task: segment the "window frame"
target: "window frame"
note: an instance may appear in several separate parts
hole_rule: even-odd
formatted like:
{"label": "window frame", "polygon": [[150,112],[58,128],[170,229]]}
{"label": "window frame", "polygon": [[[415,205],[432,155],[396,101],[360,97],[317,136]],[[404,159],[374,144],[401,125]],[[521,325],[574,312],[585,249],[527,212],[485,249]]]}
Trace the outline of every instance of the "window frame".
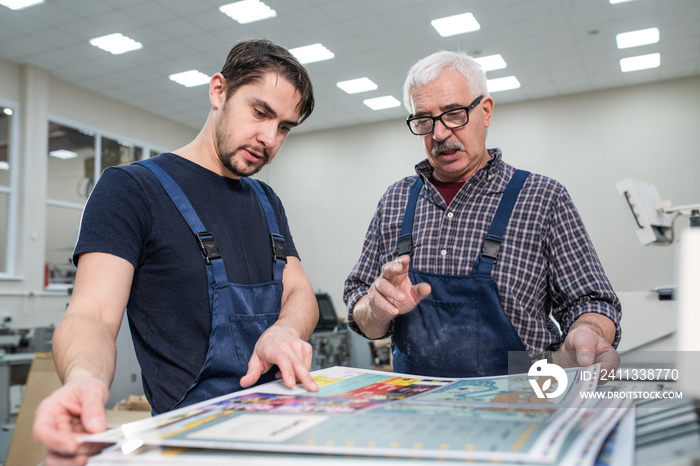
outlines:
{"label": "window frame", "polygon": [[[47,123],[47,128],[51,122],[57,124],[79,130],[90,132],[95,140],[95,158],[93,179],[97,182],[102,172],[102,141],[104,137],[118,141],[124,141],[141,148],[141,159],[148,158],[152,151],[165,152],[166,150],[153,143],[149,143],[113,132],[91,125],[55,114],[49,113]],[[47,193],[44,201],[46,206],[64,208],[82,211],[88,198],[81,204],[73,202],[64,201],[50,198]],[[64,290],[72,288],[73,284],[55,284],[49,283],[44,286],[45,291],[51,291]],[[44,228],[49,228],[48,221]],[[46,257],[44,257],[44,263],[46,263]],[[48,215],[45,215],[46,222]]]}
{"label": "window frame", "polygon": [[8,194],[8,215],[6,229],[7,239],[4,268],[0,272],[0,280],[17,280],[17,256],[18,240],[19,218],[19,194],[18,196],[20,174],[19,165],[20,160],[19,156],[21,108],[19,103],[11,100],[0,99],[0,106],[12,109],[13,113],[10,117],[10,123],[8,131],[8,151],[9,173],[9,186],[0,186],[0,193]]}

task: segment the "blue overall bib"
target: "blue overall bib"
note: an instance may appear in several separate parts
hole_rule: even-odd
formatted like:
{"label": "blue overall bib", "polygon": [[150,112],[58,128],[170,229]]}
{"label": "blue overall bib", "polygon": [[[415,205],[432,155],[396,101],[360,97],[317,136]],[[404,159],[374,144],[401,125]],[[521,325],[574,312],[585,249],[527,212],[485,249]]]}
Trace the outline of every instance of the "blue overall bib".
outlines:
{"label": "blue overall bib", "polygon": [[[510,372],[526,372],[531,363],[525,352],[525,347],[500,303],[497,286],[491,272],[497,258],[502,238],[521,188],[530,173],[518,169],[508,184],[470,275],[453,275],[429,273],[415,270],[412,261],[409,267],[409,276],[413,284],[422,282],[430,284],[432,289],[431,294],[420,302],[414,310],[395,318],[392,345],[394,370],[403,373],[432,376],[455,377],[478,377],[508,374],[510,361]],[[411,253],[412,245],[411,235],[416,205],[423,183],[420,176],[412,186],[397,246],[399,255]]]}
{"label": "blue overall bib", "polygon": [[[192,404],[241,389],[239,382],[241,377],[247,373],[249,360],[256,342],[265,330],[277,321],[280,311],[283,288],[282,280],[286,257],[284,250],[284,238],[280,235],[275,216],[267,196],[258,182],[253,179],[241,178],[239,182],[250,185],[254,190],[265,214],[270,234],[274,260],[272,281],[258,284],[243,284],[229,283],[223,261],[212,233],[207,231],[180,187],[161,167],[151,160],[144,160],[137,163],[149,169],[157,178],[189,226],[199,244],[206,266],[211,317],[211,331],[208,350],[204,363],[192,384],[173,409]],[[258,384],[274,380],[277,370],[275,366],[259,378]]]}

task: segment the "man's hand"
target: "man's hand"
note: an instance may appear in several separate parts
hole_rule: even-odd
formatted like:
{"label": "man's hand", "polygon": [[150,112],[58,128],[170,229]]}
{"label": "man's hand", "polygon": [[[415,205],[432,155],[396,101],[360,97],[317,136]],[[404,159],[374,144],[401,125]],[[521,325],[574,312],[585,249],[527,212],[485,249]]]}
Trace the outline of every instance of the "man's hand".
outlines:
{"label": "man's hand", "polygon": [[403,255],[383,265],[381,275],[371,285],[366,296],[357,303],[353,312],[353,318],[357,325],[368,338],[380,338],[385,334],[392,319],[398,315],[407,313],[413,310],[419,302],[430,294],[431,288],[427,283],[412,284],[408,275],[410,260],[409,255]]}
{"label": "man's hand", "polygon": [[106,427],[105,404],[108,398],[108,389],[102,381],[89,375],[81,375],[67,380],[65,384],[40,403],[36,410],[33,428],[33,436],[35,441],[46,446],[49,449],[45,465],[69,464],[82,465],[87,463],[89,456],[98,452],[101,447],[95,450],[79,443],[80,438],[86,435],[104,431]]}
{"label": "man's hand", "polygon": [[[597,323],[592,321],[584,315],[573,324],[561,348],[561,354],[560,361],[564,367],[587,366],[596,363],[601,363],[601,369],[609,372],[616,369],[619,365],[620,359],[619,354],[609,342],[614,338],[614,325],[606,316],[596,316]],[[605,319],[613,325],[611,338],[610,329],[600,327],[600,318]],[[607,333],[607,338],[602,335]]]}
{"label": "man's hand", "polygon": [[245,376],[241,378],[240,385],[244,388],[251,386],[266,372],[275,364],[279,369],[278,377],[282,378],[285,384],[290,388],[295,386],[298,379],[308,391],[318,391],[318,387],[309,373],[313,351],[309,343],[300,339],[294,329],[276,324],[267,329],[257,341],[252,355],[248,365],[248,371]]}

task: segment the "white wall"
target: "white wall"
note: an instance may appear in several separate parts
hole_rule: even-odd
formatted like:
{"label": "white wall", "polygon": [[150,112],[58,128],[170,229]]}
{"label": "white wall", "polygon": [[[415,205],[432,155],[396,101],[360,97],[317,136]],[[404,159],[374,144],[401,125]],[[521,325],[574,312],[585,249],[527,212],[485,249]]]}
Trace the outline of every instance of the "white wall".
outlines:
{"label": "white wall", "polygon": [[49,111],[52,116],[56,115],[119,135],[126,138],[132,142],[141,142],[148,143],[171,150],[181,147],[193,139],[204,122],[193,121],[191,128],[169,120],[164,116],[145,112],[97,94],[91,93],[61,81],[51,80],[49,90]]}
{"label": "white wall", "polygon": [[[585,222],[607,273],[617,291],[643,291],[674,283],[674,259],[676,247],[643,247],[637,242],[631,214],[614,186],[617,181],[629,177],[654,183],[663,198],[672,200],[674,205],[700,203],[700,151],[696,142],[700,124],[700,76],[674,81],[500,106],[495,93],[496,106],[487,146],[502,148],[505,161],[518,167],[550,176],[562,182],[569,190]],[[343,281],[359,256],[365,232],[380,196],[390,183],[413,173],[413,166],[425,156],[418,137],[411,136],[402,119],[383,123],[291,136],[277,157],[260,176],[273,186],[284,202],[304,267],[316,289],[330,293],[339,314],[345,313],[342,297]],[[687,219],[681,218],[675,223],[679,229],[686,228]]]}

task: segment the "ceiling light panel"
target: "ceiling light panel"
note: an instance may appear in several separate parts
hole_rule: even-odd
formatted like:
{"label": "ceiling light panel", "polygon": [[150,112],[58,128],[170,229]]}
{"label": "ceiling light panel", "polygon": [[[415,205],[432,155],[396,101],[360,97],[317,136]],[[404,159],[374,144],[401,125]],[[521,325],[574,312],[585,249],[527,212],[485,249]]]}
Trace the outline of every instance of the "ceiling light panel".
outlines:
{"label": "ceiling light panel", "polygon": [[399,101],[392,96],[385,96],[376,98],[367,99],[362,102],[373,110],[380,110],[397,107],[401,105]]}
{"label": "ceiling light panel", "polygon": [[471,12],[437,19],[431,21],[431,25],[432,25],[442,37],[447,37],[459,34],[475,31],[480,29],[480,25]]}
{"label": "ceiling light panel", "polygon": [[655,27],[646,29],[634,31],[618,34],[616,37],[617,47],[620,49],[633,47],[651,44],[659,42],[659,29]]}
{"label": "ceiling light panel", "polygon": [[660,53],[654,53],[650,54],[632,57],[624,58],[620,60],[620,67],[622,72],[628,72],[641,70],[655,68],[660,66]]}
{"label": "ceiling light panel", "polygon": [[339,82],[337,83],[337,87],[349,94],[353,94],[375,90],[378,88],[377,84],[365,77],[356,79]]}
{"label": "ceiling light panel", "polygon": [[13,10],[18,10],[22,9],[42,3],[44,3],[44,0],[0,0],[0,5],[1,5]]}
{"label": "ceiling light panel", "polygon": [[259,0],[244,0],[220,6],[219,10],[236,21],[241,24],[245,24],[276,17],[277,16],[277,12]]}
{"label": "ceiling light panel", "polygon": [[49,155],[56,158],[64,160],[76,158],[79,156],[76,152],[63,149],[58,150],[51,151],[50,150]]}
{"label": "ceiling light panel", "polygon": [[494,70],[503,69],[507,67],[507,65],[505,61],[500,54],[493,55],[476,58],[475,59],[481,66],[484,71],[486,72]]}
{"label": "ceiling light panel", "polygon": [[115,55],[121,54],[142,48],[142,44],[130,38],[119,33],[114,33],[92,39],[88,42],[92,45]]}
{"label": "ceiling light panel", "polygon": [[489,93],[497,92],[514,89],[520,88],[521,85],[515,76],[502,77],[504,78],[491,79],[487,81],[487,86]]}
{"label": "ceiling light panel", "polygon": [[320,43],[310,45],[291,49],[288,51],[291,53],[303,64],[316,62],[334,58],[334,54]]}
{"label": "ceiling light panel", "polygon": [[211,77],[195,69],[183,72],[170,75],[169,79],[173,81],[186,87],[193,87],[209,83]]}

